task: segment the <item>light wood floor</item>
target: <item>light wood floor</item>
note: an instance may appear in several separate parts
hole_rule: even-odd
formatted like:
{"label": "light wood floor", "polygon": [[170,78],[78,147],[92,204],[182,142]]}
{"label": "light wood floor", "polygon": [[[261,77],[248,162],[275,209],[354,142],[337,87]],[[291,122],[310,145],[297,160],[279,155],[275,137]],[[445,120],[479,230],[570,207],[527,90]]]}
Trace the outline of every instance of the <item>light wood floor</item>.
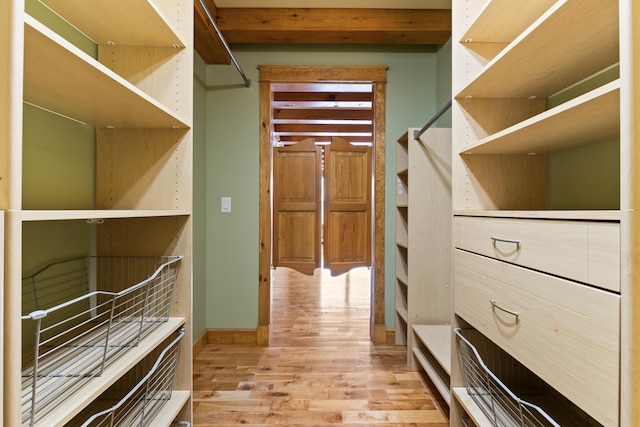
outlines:
{"label": "light wood floor", "polygon": [[194,427],[239,425],[260,426],[282,425],[291,426],[328,426],[346,424],[353,426],[386,426],[443,427],[448,425],[445,414],[439,407],[417,373],[409,371],[406,364],[406,348],[402,346],[374,346],[369,339],[369,271],[363,267],[333,279],[326,271],[309,277],[289,269],[279,268],[273,273],[271,336],[270,347],[207,345],[194,361]]}

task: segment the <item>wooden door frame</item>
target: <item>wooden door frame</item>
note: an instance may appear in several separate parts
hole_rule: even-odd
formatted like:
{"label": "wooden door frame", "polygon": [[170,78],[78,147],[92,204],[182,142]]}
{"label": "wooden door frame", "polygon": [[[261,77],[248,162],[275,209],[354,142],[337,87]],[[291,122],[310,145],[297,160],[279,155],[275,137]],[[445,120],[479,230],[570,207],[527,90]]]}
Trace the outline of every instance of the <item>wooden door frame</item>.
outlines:
{"label": "wooden door frame", "polygon": [[374,186],[373,257],[370,326],[370,335],[374,344],[387,344],[387,332],[385,324],[384,280],[385,170],[385,146],[386,76],[387,66],[283,66],[259,65],[260,75],[260,136],[259,239],[259,288],[257,340],[258,345],[268,345],[270,332],[271,304],[271,188],[271,138],[273,130],[271,124],[271,82],[352,82],[373,83],[374,140],[373,153]]}

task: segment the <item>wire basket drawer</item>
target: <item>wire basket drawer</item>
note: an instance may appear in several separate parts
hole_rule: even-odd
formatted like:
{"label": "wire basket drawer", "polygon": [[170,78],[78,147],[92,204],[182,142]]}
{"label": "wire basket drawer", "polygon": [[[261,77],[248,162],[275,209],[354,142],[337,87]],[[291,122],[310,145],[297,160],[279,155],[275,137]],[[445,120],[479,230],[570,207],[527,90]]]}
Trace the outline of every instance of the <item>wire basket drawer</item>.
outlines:
{"label": "wire basket drawer", "polygon": [[[100,376],[105,369],[129,349],[134,347],[158,326],[168,320],[181,256],[144,257],[124,256],[120,257],[90,257],[59,262],[49,265],[34,275],[23,280],[23,288],[30,289],[36,310],[22,317],[26,337],[32,332],[34,339],[31,350],[22,350],[26,354],[22,375],[22,423],[26,426],[32,425],[94,377]],[[48,294],[59,293],[71,287],[80,295],[50,307],[42,306],[42,300],[50,301]]]}
{"label": "wire basket drawer", "polygon": [[[154,418],[162,408],[171,398],[179,354],[180,342],[185,333],[182,327],[175,338],[162,349],[155,362],[142,379],[112,406],[94,414],[81,424],[81,427],[115,427],[120,426],[125,427],[147,426]],[[131,372],[134,377],[136,372]]]}
{"label": "wire basket drawer", "polygon": [[502,380],[486,365],[477,349],[471,341],[475,341],[479,345],[477,330],[455,329],[465,384],[468,393],[488,418],[494,426],[505,427],[519,426],[526,427],[557,427],[561,426],[541,408],[518,397],[511,389],[517,390],[522,394],[540,394],[544,387],[543,383],[521,365],[496,346],[486,356],[493,369],[504,375]]}

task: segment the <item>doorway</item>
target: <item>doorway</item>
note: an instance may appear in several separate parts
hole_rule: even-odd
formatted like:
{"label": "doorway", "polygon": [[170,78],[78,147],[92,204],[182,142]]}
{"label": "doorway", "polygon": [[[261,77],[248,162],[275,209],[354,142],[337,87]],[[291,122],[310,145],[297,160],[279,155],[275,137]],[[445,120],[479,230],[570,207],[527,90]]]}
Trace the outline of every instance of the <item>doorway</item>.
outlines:
{"label": "doorway", "polygon": [[272,250],[274,267],[288,267],[312,276],[316,268],[328,269],[334,277],[355,268],[371,266],[372,212],[372,142],[352,143],[340,137],[332,137],[328,143],[319,143],[313,138],[273,148],[273,217]]}
{"label": "doorway", "polygon": [[259,301],[257,337],[258,343],[264,345],[269,344],[269,329],[271,314],[271,248],[272,244],[271,227],[271,150],[274,139],[274,125],[272,115],[273,85],[284,82],[311,83],[367,83],[372,85],[374,122],[372,155],[373,161],[373,226],[372,251],[371,290],[370,335],[374,343],[383,344],[387,342],[387,332],[384,323],[384,205],[385,147],[385,120],[386,74],[387,66],[360,66],[352,67],[330,66],[260,66],[260,220]]}

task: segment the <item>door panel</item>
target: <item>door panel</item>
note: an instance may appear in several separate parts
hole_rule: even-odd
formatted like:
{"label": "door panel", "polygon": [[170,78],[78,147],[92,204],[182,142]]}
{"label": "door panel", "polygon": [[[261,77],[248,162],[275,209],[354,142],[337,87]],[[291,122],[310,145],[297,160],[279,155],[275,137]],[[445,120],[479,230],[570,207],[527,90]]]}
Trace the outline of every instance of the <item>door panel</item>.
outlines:
{"label": "door panel", "polygon": [[325,232],[324,253],[325,267],[331,270],[332,275],[341,274],[355,267],[371,265],[371,185],[372,159],[370,147],[354,146],[340,138],[333,138],[331,145],[325,147]]}
{"label": "door panel", "polygon": [[320,267],[321,242],[320,238],[321,180],[321,150],[310,138],[294,145],[273,149],[274,194],[273,234],[274,238],[273,253],[273,265],[292,268],[305,274],[313,274],[314,269]]}

